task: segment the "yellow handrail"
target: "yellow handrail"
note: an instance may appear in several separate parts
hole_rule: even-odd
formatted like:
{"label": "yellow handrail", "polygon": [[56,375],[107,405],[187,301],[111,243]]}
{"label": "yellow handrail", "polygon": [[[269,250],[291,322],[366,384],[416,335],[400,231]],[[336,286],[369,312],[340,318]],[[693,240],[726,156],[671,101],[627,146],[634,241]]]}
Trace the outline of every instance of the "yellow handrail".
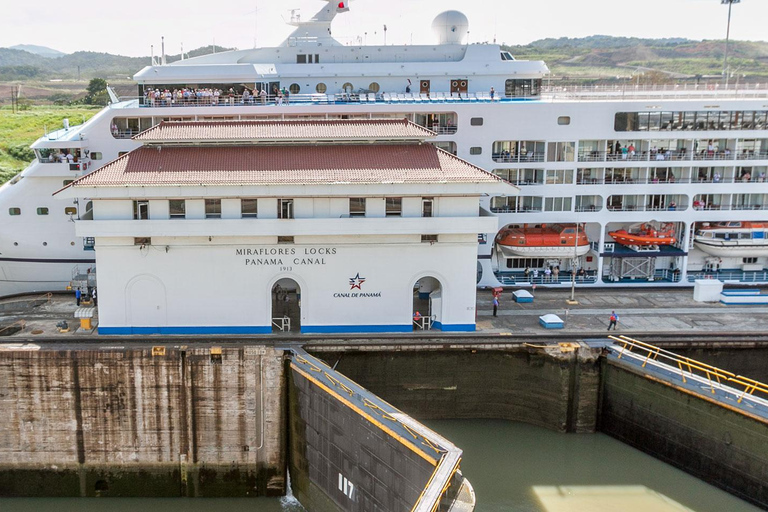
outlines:
{"label": "yellow handrail", "polygon": [[608,336],[611,340],[615,341],[620,347],[618,358],[621,358],[625,350],[629,352],[636,348],[641,354],[646,353],[642,366],[644,368],[650,359],[657,360],[662,357],[666,363],[679,368],[682,381],[686,383],[686,374],[702,374],[709,380],[711,393],[715,394],[715,386],[713,379],[719,385],[728,384],[742,390],[738,400],[739,404],[746,395],[754,396],[756,392],[763,395],[762,398],[768,399],[768,385],[744,376],[737,375],[733,373],[693,359],[685,357],[644,342],[621,335],[622,336]]}

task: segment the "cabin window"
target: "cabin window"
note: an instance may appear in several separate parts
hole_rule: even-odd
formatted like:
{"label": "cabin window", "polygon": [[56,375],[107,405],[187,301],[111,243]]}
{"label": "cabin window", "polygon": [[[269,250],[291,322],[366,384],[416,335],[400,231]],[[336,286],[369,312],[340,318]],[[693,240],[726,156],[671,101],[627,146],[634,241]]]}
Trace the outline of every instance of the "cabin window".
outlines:
{"label": "cabin window", "polygon": [[742,258],[742,263],[747,264],[756,264],[758,259],[757,257],[744,257],[746,258]]}
{"label": "cabin window", "polygon": [[434,213],[434,198],[422,198],[422,217],[433,217]]}
{"label": "cabin window", "polygon": [[149,201],[133,201],[133,216],[134,220],[149,220]]}
{"label": "cabin window", "polygon": [[326,93],[327,89],[327,87],[325,83],[318,83],[316,86],[316,92],[321,94]]}
{"label": "cabin window", "polygon": [[470,150],[470,154],[473,155],[478,155],[482,154],[482,148],[480,147],[471,147]]}
{"label": "cabin window", "polygon": [[118,157],[121,157],[127,154],[129,152],[127,151],[121,151],[118,153]]}
{"label": "cabin window", "polygon": [[293,199],[278,199],[278,219],[294,219]]}
{"label": "cabin window", "polygon": [[572,211],[572,197],[546,197],[544,203],[544,211]]}
{"label": "cabin window", "polygon": [[63,180],[63,186],[66,186],[73,182],[75,180]]}
{"label": "cabin window", "polygon": [[352,83],[348,82],[345,82],[342,87],[342,91],[346,93],[350,93],[353,91],[354,87]]}
{"label": "cabin window", "polygon": [[386,200],[386,217],[397,216],[401,216],[402,212],[402,197],[387,197]]}
{"label": "cabin window", "polygon": [[77,213],[77,208],[75,207],[65,207],[64,212],[67,215],[76,215]]}
{"label": "cabin window", "polygon": [[375,82],[371,82],[373,83],[370,83],[368,88],[371,92],[376,93],[377,93],[380,91],[380,87],[379,83]]}
{"label": "cabin window", "polygon": [[350,217],[364,217],[366,212],[366,198],[349,198],[349,213]]}
{"label": "cabin window", "polygon": [[432,235],[421,235],[421,242],[424,243],[436,243],[438,240],[438,235],[434,234],[430,234]]}
{"label": "cabin window", "polygon": [[221,218],[221,199],[205,199],[205,214],[206,218]]}
{"label": "cabin window", "polygon": [[14,216],[22,215],[21,214],[21,209],[17,207],[13,207],[9,208],[9,215]]}
{"label": "cabin window", "polygon": [[46,207],[39,207],[35,210],[37,211],[37,215],[48,215],[49,213],[49,209]]}
{"label": "cabin window", "polygon": [[547,160],[550,162],[570,162],[574,161],[575,143],[573,142],[558,142],[554,143],[549,143],[547,147],[548,151]]}
{"label": "cabin window", "polygon": [[307,55],[302,54],[298,54],[297,57],[297,64],[303,64],[307,63]]}
{"label": "cabin window", "polygon": [[258,215],[258,203],[257,199],[253,198],[246,199],[241,199],[241,218],[256,218]]}
{"label": "cabin window", "polygon": [[558,125],[570,125],[571,120],[570,116],[559,116],[557,120]]}
{"label": "cabin window", "polygon": [[470,125],[473,126],[483,126],[484,120],[484,118],[480,117],[475,117],[470,119]]}
{"label": "cabin window", "polygon": [[291,94],[297,94],[299,93],[301,89],[299,84],[295,83],[294,83],[289,86],[290,95]]}
{"label": "cabin window", "polygon": [[546,184],[573,184],[573,171],[569,169],[561,169],[559,170],[546,170]]}
{"label": "cabin window", "polygon": [[277,239],[278,244],[293,244],[294,242],[294,236],[278,236],[278,241]]}
{"label": "cabin window", "polygon": [[103,157],[102,152],[91,152],[90,154],[90,158],[93,160],[101,160]]}
{"label": "cabin window", "polygon": [[183,199],[181,200],[169,200],[169,215],[171,219],[184,219],[186,212],[186,203]]}

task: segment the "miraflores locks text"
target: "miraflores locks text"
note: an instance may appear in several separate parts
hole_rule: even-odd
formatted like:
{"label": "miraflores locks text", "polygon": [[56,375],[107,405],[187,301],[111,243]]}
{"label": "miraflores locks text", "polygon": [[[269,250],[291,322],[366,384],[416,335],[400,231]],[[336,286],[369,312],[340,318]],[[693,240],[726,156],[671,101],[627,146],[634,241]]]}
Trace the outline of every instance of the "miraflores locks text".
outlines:
{"label": "miraflores locks text", "polygon": [[265,247],[261,248],[251,248],[235,249],[236,256],[246,256],[244,261],[246,266],[266,266],[305,265],[325,265],[326,261],[325,256],[334,255],[338,252],[336,248],[323,247],[307,247],[303,248],[289,247]]}

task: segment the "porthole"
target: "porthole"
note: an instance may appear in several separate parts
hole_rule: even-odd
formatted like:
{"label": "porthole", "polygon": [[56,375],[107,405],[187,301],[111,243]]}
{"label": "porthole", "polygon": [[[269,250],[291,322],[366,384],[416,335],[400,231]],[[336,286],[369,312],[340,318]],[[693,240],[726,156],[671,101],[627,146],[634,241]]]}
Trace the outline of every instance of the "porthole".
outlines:
{"label": "porthole", "polygon": [[374,93],[378,93],[380,90],[380,86],[377,82],[373,82],[369,84],[369,90]]}
{"label": "porthole", "polygon": [[13,244],[14,246],[18,246],[19,245],[18,242],[14,242]]}
{"label": "porthole", "polygon": [[42,244],[43,246],[47,246],[48,245],[47,242],[43,242]]}
{"label": "porthole", "polygon": [[353,88],[353,84],[348,82],[346,82],[342,87],[342,91],[345,92],[352,92]]}
{"label": "porthole", "polygon": [[297,94],[300,92],[300,88],[299,84],[295,83],[294,83],[289,86],[289,90],[291,94]]}
{"label": "porthole", "polygon": [[75,215],[77,214],[77,210],[76,207],[65,207],[64,212],[65,214],[70,215]]}
{"label": "porthole", "polygon": [[558,123],[558,125],[569,125],[571,120],[570,116],[560,116],[557,121]]}
{"label": "porthole", "polygon": [[35,210],[37,211],[37,215],[48,215],[49,213],[49,209],[46,207],[39,207]]}
{"label": "porthole", "polygon": [[9,208],[9,215],[14,216],[20,215],[21,213],[21,209],[17,207],[13,207]]}
{"label": "porthole", "polygon": [[327,89],[326,84],[322,83],[318,83],[316,86],[316,92],[321,93],[325,93]]}
{"label": "porthole", "polygon": [[75,242],[73,241],[71,242],[70,243],[71,246],[75,246]]}

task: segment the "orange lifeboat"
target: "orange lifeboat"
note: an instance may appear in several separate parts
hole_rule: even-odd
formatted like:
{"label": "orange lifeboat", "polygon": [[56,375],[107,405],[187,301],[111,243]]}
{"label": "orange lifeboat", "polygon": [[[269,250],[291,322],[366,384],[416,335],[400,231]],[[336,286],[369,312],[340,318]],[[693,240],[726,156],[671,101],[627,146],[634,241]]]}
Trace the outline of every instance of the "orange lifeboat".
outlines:
{"label": "orange lifeboat", "polygon": [[648,222],[635,226],[629,228],[629,231],[623,229],[607,233],[618,243],[627,246],[653,246],[670,245],[674,244],[677,240],[675,236],[675,228],[673,223],[665,223],[657,227],[652,223]]}
{"label": "orange lifeboat", "polygon": [[547,258],[582,256],[590,251],[590,242],[582,226],[578,226],[574,224],[555,224],[530,227],[526,224],[522,228],[510,226],[503,228],[496,237],[496,246],[503,256],[510,258],[530,257]]}

